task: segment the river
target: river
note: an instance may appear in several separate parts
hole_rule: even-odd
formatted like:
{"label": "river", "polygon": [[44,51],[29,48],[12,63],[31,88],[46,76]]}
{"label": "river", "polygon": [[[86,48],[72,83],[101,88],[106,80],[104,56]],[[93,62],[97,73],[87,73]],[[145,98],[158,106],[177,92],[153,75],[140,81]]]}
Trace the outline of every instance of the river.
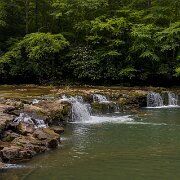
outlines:
{"label": "river", "polygon": [[141,110],[147,115],[140,117],[136,117],[135,115],[119,114],[111,114],[100,117],[93,117],[91,121],[80,123],[72,123],[67,126],[65,133],[61,138],[62,144],[57,150],[50,151],[47,153],[37,156],[31,160],[16,167],[9,169],[5,169],[0,172],[0,179],[5,180],[21,179],[26,180],[57,180],[61,179],[84,180],[94,180],[131,179],[135,180],[146,179],[168,179],[180,179],[180,173],[179,169],[180,165],[180,108],[165,108],[149,109],[145,108]]}

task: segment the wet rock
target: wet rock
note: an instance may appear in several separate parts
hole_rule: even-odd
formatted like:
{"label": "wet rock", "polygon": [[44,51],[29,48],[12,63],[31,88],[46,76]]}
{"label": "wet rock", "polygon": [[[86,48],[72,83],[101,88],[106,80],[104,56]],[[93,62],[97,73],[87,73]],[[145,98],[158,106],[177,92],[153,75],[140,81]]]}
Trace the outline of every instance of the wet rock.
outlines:
{"label": "wet rock", "polygon": [[57,100],[51,101],[53,100],[50,100],[46,101],[42,101],[37,104],[31,105],[27,105],[29,104],[24,105],[24,112],[28,113],[29,114],[35,114],[39,116],[41,120],[42,119],[47,121],[46,122],[50,125],[65,125],[70,118],[69,114],[71,107],[71,105],[67,103],[62,103],[61,101]]}
{"label": "wet rock", "polygon": [[18,124],[14,122],[9,122],[7,126],[7,130],[13,130],[11,131],[16,132],[17,130],[17,128]]}
{"label": "wet rock", "polygon": [[37,145],[33,146],[33,149],[37,154],[42,153],[48,150],[47,149],[45,146],[35,146]]}
{"label": "wet rock", "polygon": [[64,128],[62,127],[55,126],[53,127],[49,128],[55,132],[55,133],[60,134],[64,133]]}
{"label": "wet rock", "polygon": [[56,148],[58,145],[60,141],[60,137],[59,134],[55,133],[54,130],[47,128],[43,128],[45,129],[37,129],[34,133],[34,137],[40,140],[42,140],[46,142],[46,146],[49,148]]}
{"label": "wet rock", "polygon": [[40,140],[44,140],[48,139],[48,135],[45,133],[44,133],[42,129],[37,129],[33,132],[35,133],[33,134],[35,138],[36,138]]}
{"label": "wet rock", "polygon": [[50,139],[47,143],[47,147],[50,148],[57,148],[58,144],[58,141],[55,137],[54,139]]}
{"label": "wet rock", "polygon": [[114,102],[108,101],[110,102],[95,102],[91,104],[93,113],[102,114],[111,113],[119,111],[119,104]]}
{"label": "wet rock", "polygon": [[16,138],[20,136],[19,134],[12,132],[14,131],[9,130],[5,132],[4,135],[4,136],[2,140],[7,142],[11,142],[12,141]]}
{"label": "wet rock", "polygon": [[1,162],[0,163],[0,169],[7,167],[5,166],[7,165]]}
{"label": "wet rock", "polygon": [[4,113],[5,109],[9,107],[8,106],[1,104],[0,105],[0,130],[4,130],[2,129],[6,128],[7,124],[13,121],[14,117],[14,116]]}
{"label": "wet rock", "polygon": [[17,127],[17,131],[21,134],[24,135],[28,135],[26,134],[31,133],[32,134],[35,130],[34,125],[33,124],[23,123],[25,122],[20,122]]}
{"label": "wet rock", "polygon": [[36,154],[35,151],[34,151],[27,149],[21,149],[20,147],[14,146],[10,146],[12,147],[5,147],[1,150],[1,154],[3,162],[16,162],[29,159],[33,157]]}
{"label": "wet rock", "polygon": [[46,142],[45,141],[41,141],[35,138],[32,134],[28,134],[27,136],[21,136],[17,138],[16,138],[11,142],[14,144],[19,147],[26,148],[34,149],[33,148],[34,146],[38,146],[42,147],[40,146],[44,147],[46,146]]}

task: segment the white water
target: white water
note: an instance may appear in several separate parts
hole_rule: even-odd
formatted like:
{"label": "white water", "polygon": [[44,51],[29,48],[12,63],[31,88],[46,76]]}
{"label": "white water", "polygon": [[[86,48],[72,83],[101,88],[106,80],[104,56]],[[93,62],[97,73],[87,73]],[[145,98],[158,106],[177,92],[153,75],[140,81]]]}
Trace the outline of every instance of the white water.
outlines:
{"label": "white water", "polygon": [[110,116],[112,117],[106,116],[90,116],[93,118],[89,121],[77,122],[72,122],[70,123],[77,124],[83,124],[88,125],[101,124],[110,123],[113,124],[111,123],[120,124],[139,125],[143,125],[158,126],[163,126],[161,125],[165,126],[169,124],[163,123],[151,123],[147,122],[135,121],[135,120],[132,116],[128,115],[124,116]]}
{"label": "white water", "polygon": [[159,93],[151,92],[149,94],[148,92],[147,99],[147,107],[159,107],[164,106],[163,100]]}
{"label": "white water", "polygon": [[34,125],[35,128],[46,128],[47,126],[44,122],[44,120],[40,119],[36,119],[29,116],[28,114],[24,113],[20,113],[19,117],[15,118],[14,122],[18,123],[23,122],[29,124]]}
{"label": "white water", "polygon": [[178,106],[178,96],[176,94],[169,92],[168,95],[168,105],[171,106]]}
{"label": "white water", "polygon": [[90,124],[94,124],[109,123],[123,123],[132,122],[135,120],[129,116],[90,116],[92,117],[91,120],[83,122],[83,123]]}
{"label": "white water", "polygon": [[93,102],[105,103],[109,103],[109,102],[106,97],[100,94],[93,94]]}
{"label": "white water", "polygon": [[[91,116],[91,105],[84,102],[82,96],[78,96],[72,97],[73,96],[68,97],[64,95],[63,94],[61,101],[66,101],[72,104],[72,122],[75,123],[87,123],[91,124],[94,123],[109,122],[114,121],[112,122],[119,121],[130,121],[133,119],[127,116],[121,116],[117,117],[113,116],[114,117],[104,116]],[[98,102],[107,102],[107,98],[105,96],[97,95],[95,96],[98,97]],[[118,105],[116,108],[117,112],[119,109]]]}
{"label": "white water", "polygon": [[63,101],[67,101],[71,103],[72,105],[72,121],[81,121],[79,122],[87,121],[91,120],[90,112],[90,108],[88,104],[85,104],[82,97],[81,96],[77,96],[73,97],[71,95],[68,99],[68,97],[64,95],[61,100]]}
{"label": "white water", "polygon": [[36,99],[33,99],[32,104],[37,104],[41,101],[40,100]]}
{"label": "white water", "polygon": [[[115,102],[110,101],[106,98],[107,97],[100,94],[93,94],[93,102],[96,102],[105,104],[109,105],[108,104],[111,104],[111,107],[113,104],[114,109],[114,113],[118,113],[120,109],[117,103]],[[107,107],[110,108],[109,106]]]}
{"label": "white water", "polygon": [[147,108],[170,108],[179,107],[178,104],[178,96],[176,94],[169,92],[168,93],[168,105],[164,105],[163,100],[160,94],[158,93],[152,92],[148,94],[147,97]]}

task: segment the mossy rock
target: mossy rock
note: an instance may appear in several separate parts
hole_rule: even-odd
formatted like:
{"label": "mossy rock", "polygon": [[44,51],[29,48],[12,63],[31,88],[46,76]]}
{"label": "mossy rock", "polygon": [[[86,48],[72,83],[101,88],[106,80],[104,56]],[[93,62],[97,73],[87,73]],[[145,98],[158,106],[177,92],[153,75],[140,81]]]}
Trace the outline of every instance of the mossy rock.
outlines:
{"label": "mossy rock", "polygon": [[46,120],[49,125],[66,125],[67,123],[70,119],[71,106],[68,102],[67,104],[64,104],[63,108],[55,111],[51,111],[47,119],[48,120]]}
{"label": "mossy rock", "polygon": [[97,114],[101,113],[99,114],[108,113],[112,113],[117,111],[117,107],[119,110],[119,104],[116,104],[112,102],[113,103],[101,103],[95,102],[91,104],[92,109],[94,113],[99,113]]}
{"label": "mossy rock", "polygon": [[55,136],[59,137],[59,134],[55,133],[54,130],[53,130],[49,128],[45,128],[44,127],[43,132],[51,136],[57,137]]}
{"label": "mossy rock", "polygon": [[8,135],[1,140],[5,142],[10,142],[14,140],[16,138],[10,135]]}

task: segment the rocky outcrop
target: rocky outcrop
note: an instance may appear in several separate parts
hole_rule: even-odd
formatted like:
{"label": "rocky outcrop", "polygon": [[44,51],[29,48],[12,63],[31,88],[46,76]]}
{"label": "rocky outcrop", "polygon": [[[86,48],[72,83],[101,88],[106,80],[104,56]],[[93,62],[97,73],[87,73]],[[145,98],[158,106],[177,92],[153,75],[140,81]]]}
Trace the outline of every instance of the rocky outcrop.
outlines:
{"label": "rocky outcrop", "polygon": [[[30,159],[35,156],[35,155],[46,151],[53,148],[57,148],[59,143],[60,143],[60,135],[54,132],[54,130],[47,128],[43,128],[45,129],[36,129],[35,131],[24,134],[24,133],[20,135],[14,133],[13,137],[8,141],[3,142],[2,140],[0,143],[0,156],[3,162],[8,163],[13,163]],[[9,133],[7,133],[8,137]],[[13,134],[12,132],[11,135]]]}
{"label": "rocky outcrop", "polygon": [[[141,88],[111,87],[82,87],[78,88],[74,87],[59,88],[52,87],[48,87],[48,93],[53,93],[53,98],[46,98],[41,96],[45,91],[46,87],[34,87],[33,92],[29,94],[29,90],[33,90],[27,86],[25,89],[15,89],[16,93],[12,94],[12,88],[10,94],[5,93],[4,97],[0,97],[0,168],[5,167],[4,162],[8,162],[13,163],[30,159],[36,155],[57,147],[60,142],[60,136],[64,131],[63,126],[67,124],[67,122],[71,120],[71,103],[65,101],[61,101],[59,97],[65,94],[72,96],[82,96],[85,102],[89,103],[93,109],[93,113],[109,113],[117,111],[130,111],[139,115],[140,116],[144,116],[143,112],[138,111],[139,107],[146,107],[146,96],[149,91],[161,92],[166,92],[169,90],[162,88]],[[105,95],[109,101],[107,102],[98,102],[93,100],[93,94],[98,94]],[[44,121],[48,128],[44,128],[37,126],[36,122],[37,118]],[[33,99],[33,94],[40,90],[38,94],[40,100]],[[18,119],[15,119],[23,114],[22,113],[25,115]],[[25,118],[27,119],[21,122],[21,118]],[[180,94],[179,89],[176,94]],[[14,123],[14,119],[18,120]],[[28,99],[24,98],[28,96]],[[31,96],[29,100],[29,96]]]}
{"label": "rocky outcrop", "polygon": [[[34,105],[32,104],[19,102],[18,99],[16,103],[13,99],[12,101],[8,99],[7,101],[5,100],[1,101],[0,108],[0,158],[2,161],[0,168],[4,166],[3,162],[6,163],[15,163],[20,161],[24,161],[32,158],[37,154],[42,153],[50,149],[57,148],[60,142],[60,136],[64,131],[63,127],[60,126],[67,123],[66,115],[68,117],[69,106],[68,104],[64,104],[57,100],[53,101],[43,101]],[[34,121],[37,117],[45,121],[51,125],[58,125],[58,127],[54,126],[51,128],[37,128],[34,123],[29,123],[30,120]],[[24,115],[25,121],[14,121],[22,112],[28,113]],[[30,117],[33,117],[29,120],[26,120]]]}

